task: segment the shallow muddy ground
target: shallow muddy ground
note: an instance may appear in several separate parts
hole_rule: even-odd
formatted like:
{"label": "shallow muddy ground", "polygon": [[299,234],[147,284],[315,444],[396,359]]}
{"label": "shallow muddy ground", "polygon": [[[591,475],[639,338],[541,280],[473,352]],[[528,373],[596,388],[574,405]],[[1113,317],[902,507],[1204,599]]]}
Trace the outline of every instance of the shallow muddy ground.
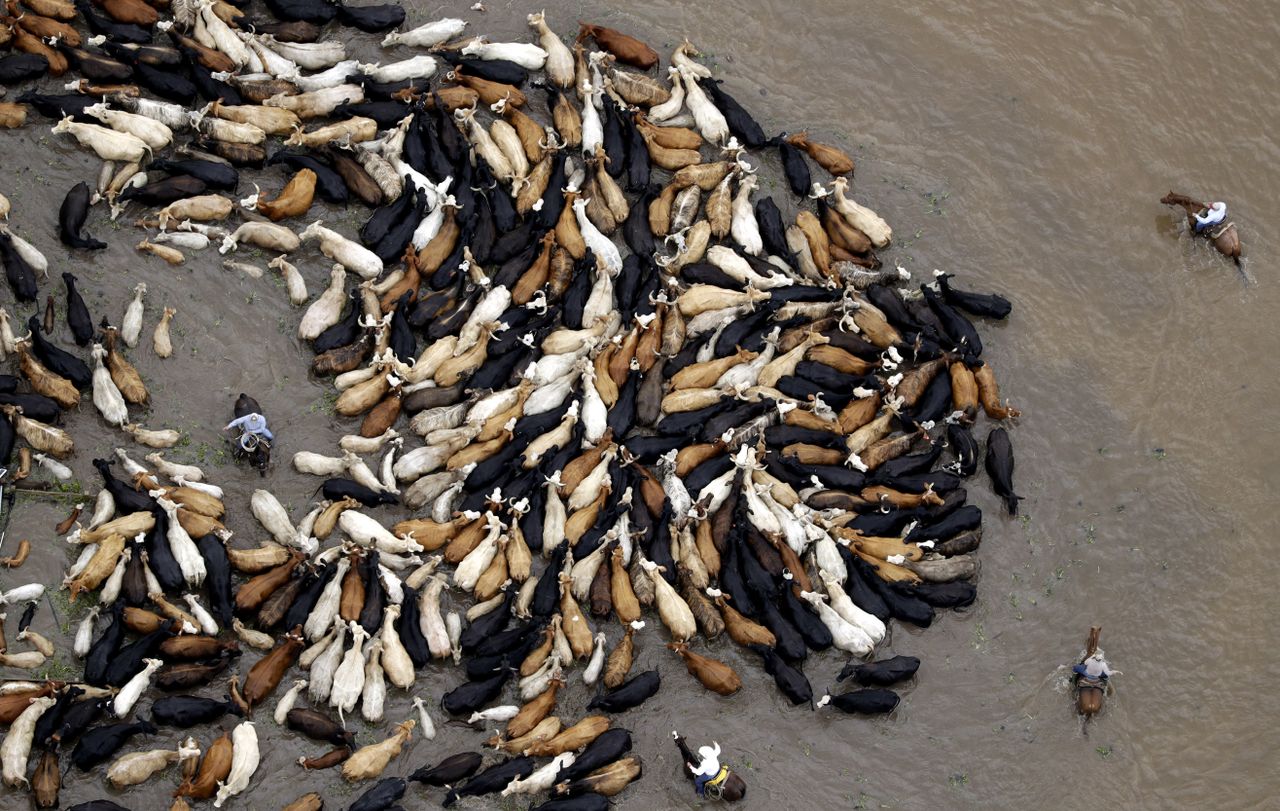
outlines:
{"label": "shallow muddy ground", "polygon": [[[854,193],[890,219],[898,239],[886,258],[922,276],[937,268],[957,272],[969,288],[999,290],[1016,304],[1008,323],[980,325],[1004,391],[1025,413],[1013,431],[1022,513],[1005,519],[982,476],[971,482],[970,496],[987,514],[978,604],[923,631],[896,627],[884,652],[918,655],[925,664],[894,715],[872,721],[787,706],[755,661],[720,639],[709,648],[744,675],[743,693],[723,700],[700,689],[654,635],[642,636],[636,667],[663,670],[661,694],[618,721],[634,731],[646,776],[617,799],[621,808],[694,807],[668,735],[676,727],[696,742],[715,737],[751,787],[746,808],[1025,808],[1116,805],[1128,808],[1263,807],[1274,801],[1279,700],[1273,690],[1277,562],[1269,546],[1275,532],[1277,357],[1274,190],[1280,186],[1280,96],[1273,74],[1280,9],[1244,2],[1010,5],[993,2],[886,4],[762,0],[755,3],[548,3],[548,19],[565,33],[581,17],[643,35],[664,54],[686,34],[704,50],[727,86],[771,130],[808,130],[845,146],[859,160]],[[55,272],[75,271],[94,316],[119,320],[134,283],[149,285],[143,346],[132,354],[154,397],[144,424],[179,428],[189,437],[172,457],[200,464],[227,492],[235,544],[252,545],[265,536],[247,510],[250,491],[267,485],[300,517],[317,484],[286,466],[295,450],[330,451],[354,423],[332,416],[332,385],[307,377],[310,352],[293,337],[299,315],[276,278],[248,279],[223,270],[212,250],[177,268],[135,253],[134,210],[113,226],[95,211],[88,230],[112,245],[106,252],[72,255],[56,241],[56,210],[68,187],[96,176],[99,164],[34,116],[27,128],[0,133],[0,190],[13,201],[12,227],[48,254]],[[356,796],[334,773],[304,773],[294,762],[322,747],[281,731],[260,711],[261,767],[235,808],[275,809],[307,790],[322,790],[335,808]],[[20,496],[2,550],[27,537],[36,548],[25,568],[0,578],[5,587],[35,579],[57,584],[69,554],[52,529],[82,494]],[[1157,203],[1169,189],[1229,202],[1257,285],[1186,236],[1180,219]],[[1088,626],[1097,623],[1109,658],[1124,672],[1103,714],[1084,729],[1074,714],[1061,666],[1078,656]],[[277,463],[266,479],[229,463],[219,432],[241,390],[258,396],[278,434]],[[523,36],[527,4],[487,2],[483,15],[457,4],[412,3],[411,25],[455,13],[496,37]],[[386,772],[396,776],[481,742],[480,733],[446,723],[436,707],[437,739],[416,738]],[[97,490],[90,460],[123,442],[87,405],[67,422],[79,448],[71,463],[90,495]],[[53,594],[36,619],[37,631],[65,634],[85,609]],[[165,807],[176,778],[170,773],[115,798],[135,809]],[[150,351],[149,333],[164,305],[176,307],[173,357],[162,361]],[[420,673],[416,692],[434,702],[461,679],[460,669],[433,666]],[[96,775],[69,773],[63,804],[114,795]],[[327,279],[328,261],[308,249],[296,255],[314,295]],[[814,656],[805,668],[818,691],[832,684],[841,656]],[[368,214],[356,208],[312,211],[347,234]],[[581,685],[562,694],[561,715],[578,716],[589,697]],[[410,714],[409,697],[392,694],[384,728]],[[433,807],[443,794],[414,787],[405,807]],[[57,677],[80,672],[64,654],[47,669]],[[355,721],[362,744],[382,733]],[[167,730],[153,742],[167,746],[179,737]]]}

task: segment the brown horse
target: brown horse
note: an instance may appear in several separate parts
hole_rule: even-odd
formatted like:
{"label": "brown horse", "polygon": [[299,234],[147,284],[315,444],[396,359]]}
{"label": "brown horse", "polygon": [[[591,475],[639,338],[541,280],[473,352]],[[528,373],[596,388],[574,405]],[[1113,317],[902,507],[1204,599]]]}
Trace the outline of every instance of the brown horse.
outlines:
{"label": "brown horse", "polygon": [[[1208,239],[1221,254],[1231,259],[1240,266],[1241,244],[1234,222],[1225,222],[1196,233]],[[1195,214],[1208,210],[1208,205],[1183,195],[1170,192],[1161,199],[1161,204],[1180,206],[1185,210],[1190,227],[1194,230],[1196,223]]]}
{"label": "brown horse", "polygon": [[[1106,691],[1106,682],[1102,680],[1094,680],[1077,674],[1076,681],[1078,711],[1087,718],[1096,714],[1101,710]],[[1100,636],[1101,628],[1097,626],[1092,626],[1087,641],[1085,656],[1081,659],[1082,663],[1096,652]]]}
{"label": "brown horse", "polygon": [[[722,765],[722,769],[728,774],[722,781],[716,781],[706,787],[706,796],[710,799],[720,799],[730,802],[735,802],[744,798],[747,790],[746,784],[739,775]],[[689,748],[684,738],[674,730],[671,735],[681,753],[682,759],[681,771],[689,779],[694,779],[694,775],[687,764],[696,764],[700,760]]]}

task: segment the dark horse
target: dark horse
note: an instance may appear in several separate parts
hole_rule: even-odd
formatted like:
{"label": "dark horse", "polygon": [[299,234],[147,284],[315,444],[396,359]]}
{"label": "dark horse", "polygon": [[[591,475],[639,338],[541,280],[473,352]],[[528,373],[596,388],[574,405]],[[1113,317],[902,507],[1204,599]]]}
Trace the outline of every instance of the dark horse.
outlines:
{"label": "dark horse", "polygon": [[1161,199],[1162,204],[1180,206],[1185,210],[1189,224],[1194,232],[1208,239],[1221,254],[1234,260],[1240,266],[1241,244],[1234,222],[1224,222],[1201,231],[1195,232],[1195,214],[1208,210],[1208,205],[1183,195],[1170,192]]}
{"label": "dark horse", "polygon": [[[233,447],[233,456],[238,459],[246,460],[264,476],[270,461],[271,441],[262,435],[239,431],[229,432]],[[238,419],[251,414],[262,414],[261,407],[255,399],[241,392],[234,405],[234,416]]]}
{"label": "dark horse", "polygon": [[[721,769],[725,776],[708,783],[705,789],[707,798],[715,800],[720,799],[730,802],[735,802],[744,798],[747,790],[746,785],[742,778],[722,764]],[[675,743],[681,752],[682,760],[681,771],[688,779],[693,780],[694,776],[688,764],[697,764],[700,760],[689,748],[684,738],[673,730],[672,736]]]}

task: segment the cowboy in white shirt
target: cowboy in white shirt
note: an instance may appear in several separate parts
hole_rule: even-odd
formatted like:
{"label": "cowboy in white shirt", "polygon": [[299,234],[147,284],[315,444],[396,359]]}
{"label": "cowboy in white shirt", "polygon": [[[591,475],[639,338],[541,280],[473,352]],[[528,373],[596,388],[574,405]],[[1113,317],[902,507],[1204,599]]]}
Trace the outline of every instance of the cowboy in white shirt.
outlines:
{"label": "cowboy in white shirt", "polygon": [[717,742],[713,742],[712,746],[704,746],[699,748],[698,753],[702,760],[697,767],[690,763],[685,763],[695,777],[695,788],[699,796],[705,796],[705,786],[721,773],[721,766],[719,759],[721,748]]}
{"label": "cowboy in white shirt", "polygon": [[1095,653],[1073,667],[1073,671],[1078,675],[1095,682],[1105,682],[1112,675],[1119,672],[1112,669],[1101,654]]}
{"label": "cowboy in white shirt", "polygon": [[1226,216],[1226,203],[1218,201],[1211,204],[1206,210],[1204,214],[1197,213],[1193,215],[1195,219],[1195,225],[1194,230],[1198,233],[1223,222]]}

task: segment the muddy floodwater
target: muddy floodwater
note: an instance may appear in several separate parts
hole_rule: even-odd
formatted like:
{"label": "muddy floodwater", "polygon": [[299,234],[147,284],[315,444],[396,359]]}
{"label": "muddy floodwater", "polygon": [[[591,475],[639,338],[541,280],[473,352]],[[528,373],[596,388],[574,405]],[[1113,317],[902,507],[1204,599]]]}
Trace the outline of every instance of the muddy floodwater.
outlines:
{"label": "muddy floodwater", "polygon": [[[547,20],[564,33],[584,18],[640,35],[666,56],[687,33],[734,94],[771,132],[803,129],[844,146],[858,161],[852,191],[894,225],[895,246],[882,257],[922,278],[936,268],[957,272],[966,288],[1000,291],[1015,303],[1008,322],[979,325],[1004,392],[1025,414],[1012,429],[1022,515],[1006,518],[981,474],[968,487],[986,517],[977,603],[922,630],[895,625],[883,653],[918,655],[925,664],[892,716],[870,720],[789,706],[753,658],[722,637],[709,650],[738,670],[747,687],[727,700],[701,689],[662,645],[664,631],[638,636],[637,671],[657,667],[665,677],[659,695],[617,721],[633,731],[645,776],[616,799],[620,808],[694,808],[668,733],[676,727],[695,745],[716,739],[750,786],[745,808],[1275,808],[1279,802],[1280,692],[1276,692],[1277,528],[1279,357],[1276,190],[1280,188],[1280,86],[1276,82],[1280,5],[1253,2],[842,2],[547,2]],[[247,508],[253,488],[268,486],[299,518],[319,481],[290,471],[288,460],[299,449],[333,454],[337,438],[357,424],[332,415],[332,383],[307,376],[311,351],[294,337],[299,316],[278,278],[250,279],[222,269],[216,252],[195,253],[178,269],[134,252],[136,206],[113,225],[95,208],[87,229],[112,247],[73,255],[56,240],[57,206],[74,182],[96,178],[99,163],[34,114],[26,128],[0,133],[0,190],[13,201],[12,227],[47,253],[54,272],[75,271],[93,315],[118,322],[135,283],[149,286],[143,343],[130,355],[152,391],[146,426],[180,428],[190,439],[169,456],[201,465],[226,490],[234,545],[253,545],[266,537]],[[98,488],[90,460],[126,442],[86,404],[67,421],[78,448],[71,462],[87,495],[19,497],[0,552],[30,538],[32,559],[0,583],[58,582],[70,555],[52,527]],[[231,807],[275,810],[305,791],[322,790],[330,808],[344,807],[357,795],[332,771],[306,774],[295,761],[324,747],[274,727],[270,704],[256,715],[263,759],[250,788]],[[1187,238],[1180,217],[1157,202],[1169,190],[1227,202],[1244,241],[1247,275]],[[419,673],[415,692],[428,699],[441,734],[432,742],[416,737],[386,773],[397,776],[481,743],[482,734],[444,721],[438,697],[462,680],[461,668],[432,665]],[[1074,713],[1061,666],[1077,658],[1090,624],[1101,624],[1106,655],[1123,673],[1101,716],[1083,728]],[[219,431],[239,391],[258,397],[278,434],[276,463],[266,479],[229,461]],[[524,16],[539,5],[487,0],[485,14],[461,4],[409,3],[411,26],[451,13],[496,38],[527,38]],[[171,771],[116,797],[100,773],[66,775],[63,805],[108,796],[134,809],[164,809],[178,777]],[[87,607],[54,595],[42,607],[33,627],[62,641],[54,675],[79,674],[67,634]],[[414,712],[407,696],[393,689],[383,726],[349,722],[363,744]],[[150,350],[150,332],[165,305],[175,307],[173,357],[162,361]],[[323,288],[330,263],[309,247],[294,255],[314,296]],[[820,696],[844,660],[831,652],[811,657],[804,668]],[[318,205],[310,214],[350,235],[368,211]],[[580,683],[562,694],[560,715],[579,718],[590,694]],[[435,808],[443,793],[412,786],[404,807]],[[144,747],[176,744],[176,730],[164,730]],[[29,801],[5,790],[0,808],[22,808]],[[41,293],[63,300],[61,283],[42,283]],[[465,801],[463,808],[498,807],[492,798]],[[240,259],[264,266],[269,256],[242,251]],[[783,183],[761,189],[788,198]]]}

